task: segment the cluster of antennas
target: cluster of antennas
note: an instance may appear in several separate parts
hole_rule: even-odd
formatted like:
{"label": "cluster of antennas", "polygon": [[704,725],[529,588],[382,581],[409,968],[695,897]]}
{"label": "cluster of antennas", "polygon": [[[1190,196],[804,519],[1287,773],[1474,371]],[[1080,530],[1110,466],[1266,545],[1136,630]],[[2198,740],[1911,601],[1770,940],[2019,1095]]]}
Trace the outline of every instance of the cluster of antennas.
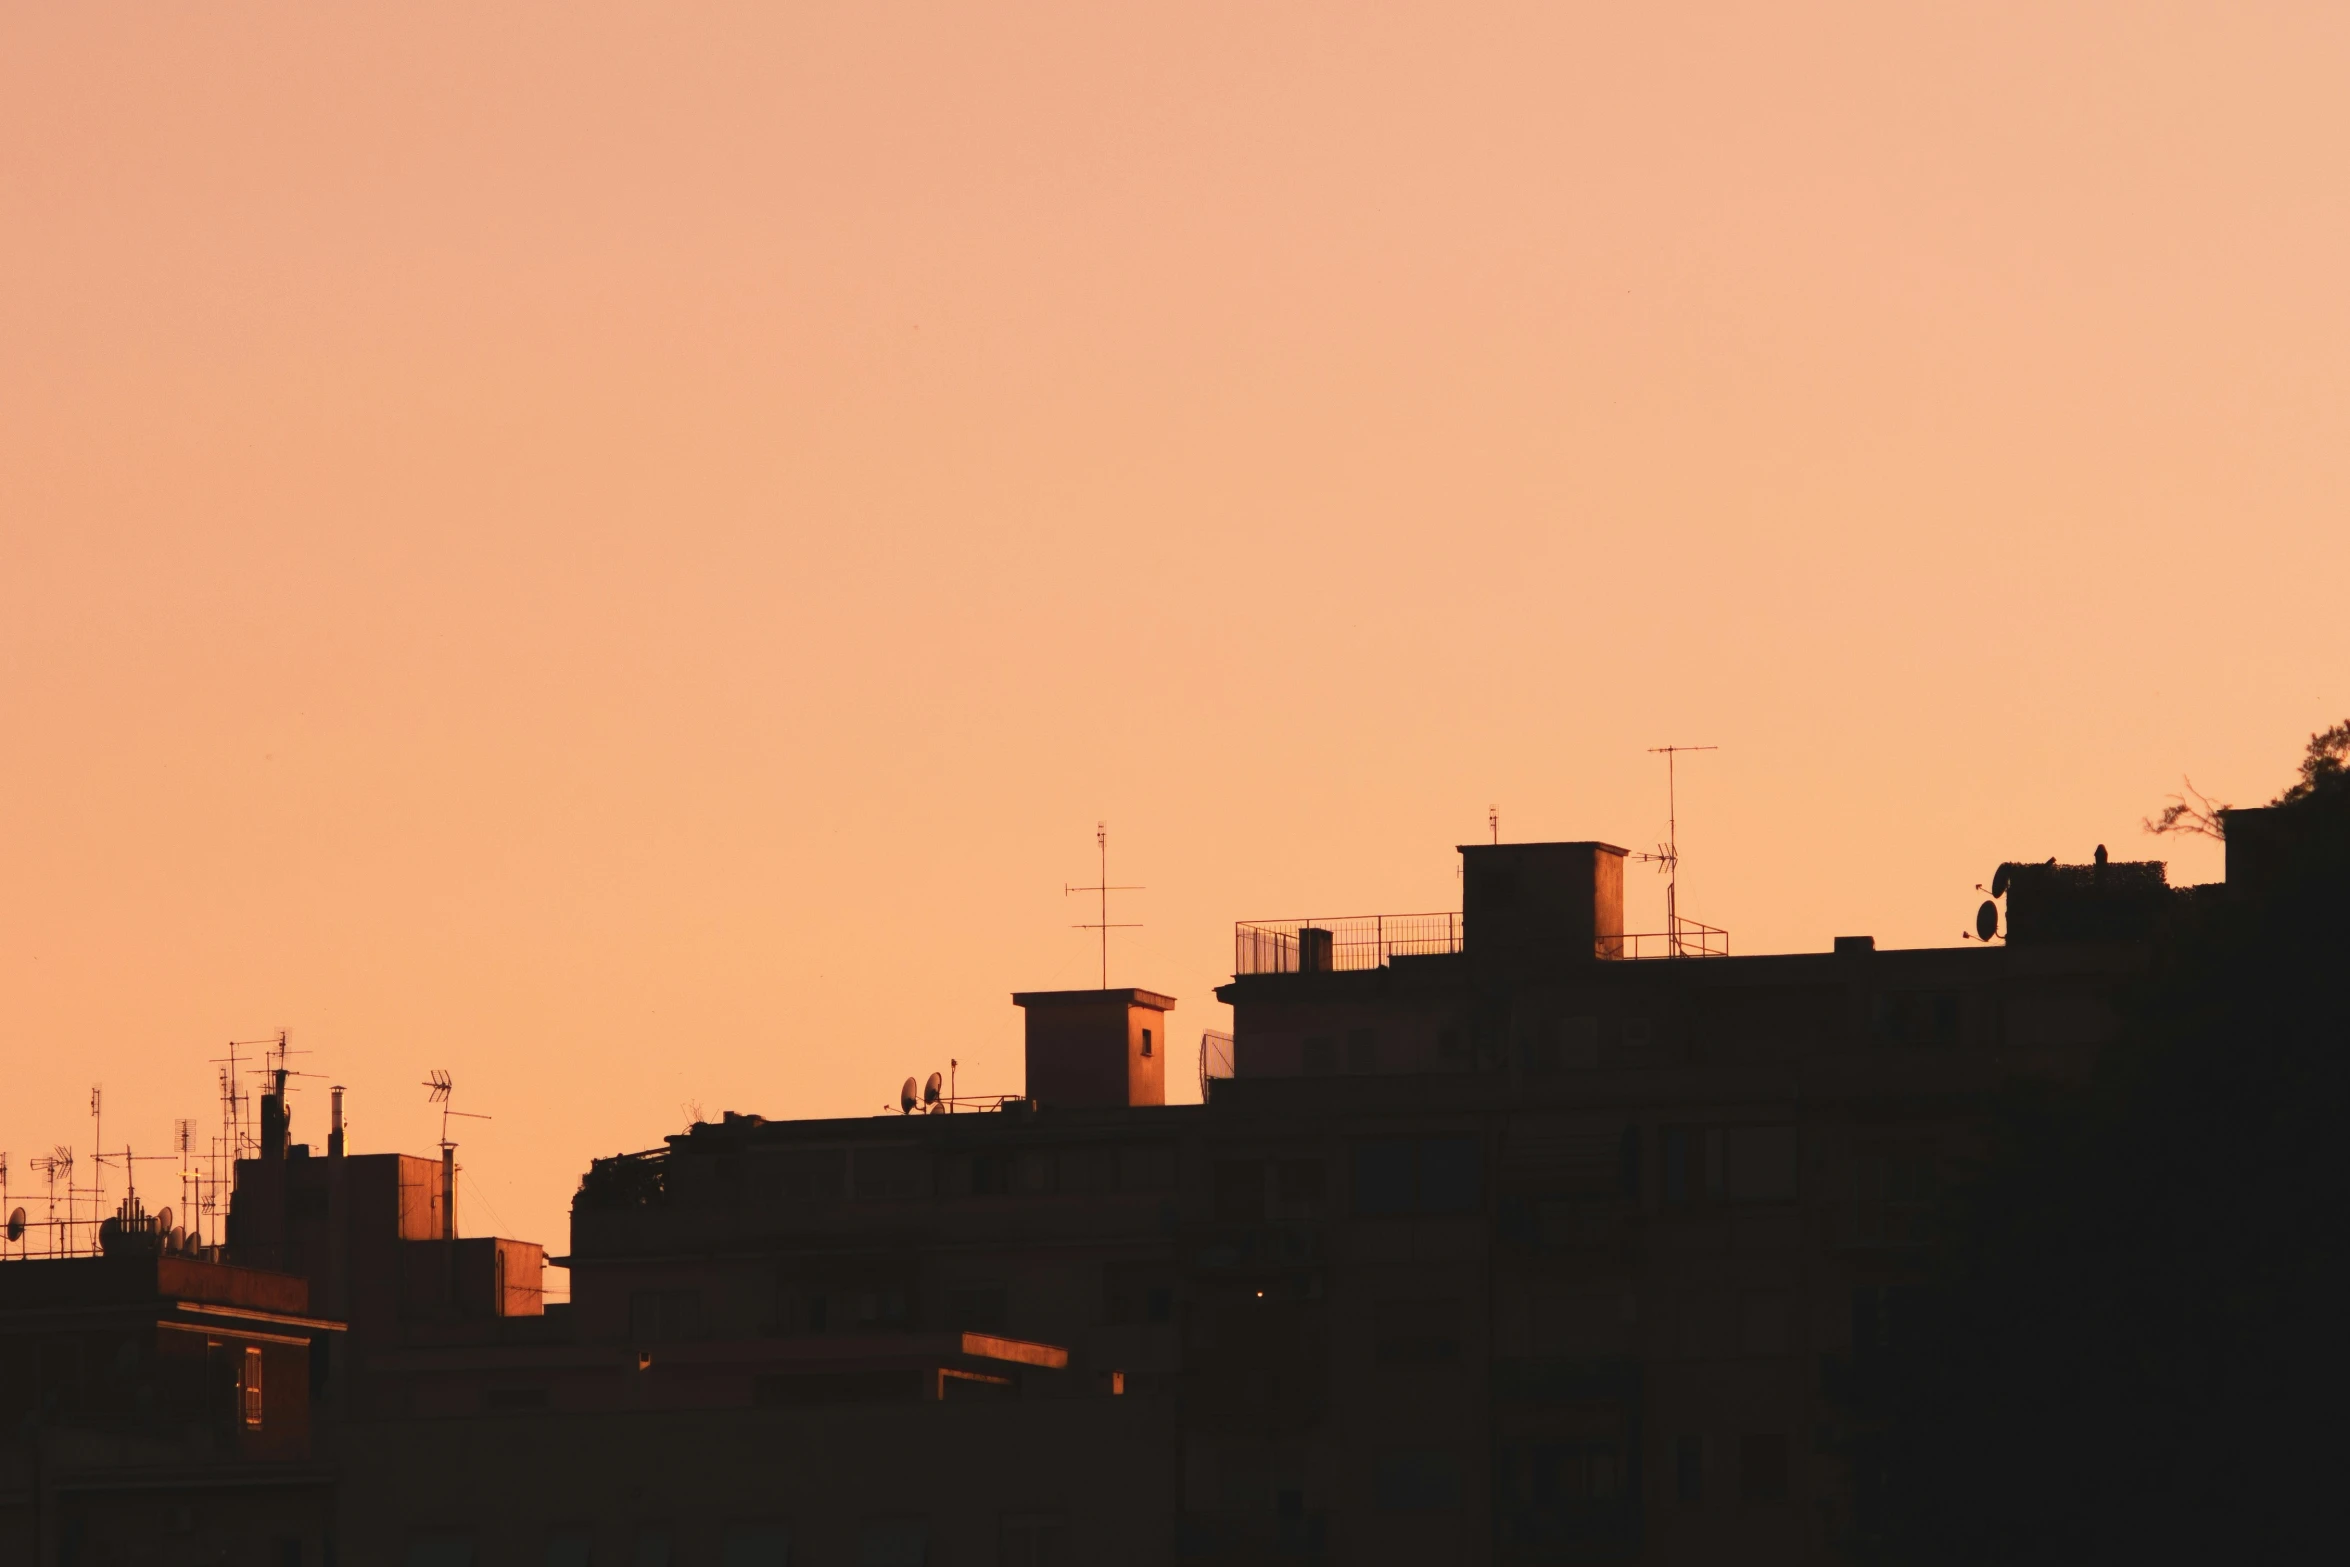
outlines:
{"label": "cluster of antennas", "polygon": [[[167,1206],[149,1214],[135,1195],[125,1198],[115,1214],[100,1224],[99,1238],[102,1251],[108,1255],[197,1255],[203,1248],[199,1238],[174,1222],[174,1211]],[[25,1212],[20,1207],[11,1214],[8,1228],[11,1240],[22,1233]]]}

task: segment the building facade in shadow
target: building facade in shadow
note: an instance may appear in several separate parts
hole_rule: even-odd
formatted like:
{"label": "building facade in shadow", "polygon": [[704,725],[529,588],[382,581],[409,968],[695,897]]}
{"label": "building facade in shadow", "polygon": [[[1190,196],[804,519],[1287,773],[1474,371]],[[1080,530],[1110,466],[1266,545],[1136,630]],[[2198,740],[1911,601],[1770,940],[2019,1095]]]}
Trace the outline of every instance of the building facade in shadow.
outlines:
{"label": "building facade in shadow", "polygon": [[[586,1171],[573,1206],[569,1303],[543,1308],[536,1245],[458,1235],[445,1160],[307,1153],[287,1139],[281,1101],[261,1158],[241,1164],[229,1259],[299,1283],[319,1314],[313,1445],[287,1473],[331,1473],[332,1519],[281,1560],[363,1564],[984,1564],[1241,1562],[1812,1562],[1839,1558],[1853,1502],[1837,1436],[1837,1383],[1878,1336],[1937,1186],[1965,1156],[1985,1096],[2016,1074],[2079,1075],[2117,1029],[2115,999],[2177,898],[2157,866],[2009,867],[2004,943],[1897,952],[1851,937],[1820,953],[1732,957],[1725,934],[1692,923],[1654,937],[1622,928],[1622,850],[1578,843],[1469,847],[1460,913],[1238,925],[1230,1039],[1216,1041],[1203,1105],[1164,1104],[1172,998],[1139,989],[1027,993],[1027,1094],[982,1108],[908,1099],[909,1114],[816,1121],[733,1113]],[[0,1304],[27,1273],[36,1263],[0,1267]]]}

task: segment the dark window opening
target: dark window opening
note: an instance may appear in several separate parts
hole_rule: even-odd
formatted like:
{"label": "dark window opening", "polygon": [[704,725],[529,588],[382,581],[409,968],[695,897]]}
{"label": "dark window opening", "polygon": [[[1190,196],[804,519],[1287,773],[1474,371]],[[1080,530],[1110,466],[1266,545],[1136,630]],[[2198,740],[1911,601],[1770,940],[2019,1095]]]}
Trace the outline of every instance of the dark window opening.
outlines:
{"label": "dark window opening", "polygon": [[1280,1161],[1276,1171],[1276,1194],[1279,1202],[1286,1207],[1309,1207],[1319,1205],[1325,1198],[1326,1172],[1324,1162],[1319,1159],[1293,1159]]}
{"label": "dark window opening", "polygon": [[1006,1154],[975,1154],[972,1159],[971,1189],[974,1195],[1003,1195],[1011,1189],[1011,1160]]}
{"label": "dark window opening", "polygon": [[1377,1302],[1374,1311],[1374,1357],[1379,1364],[1393,1366],[1449,1365],[1460,1360],[1460,1308],[1457,1300],[1402,1300]]}
{"label": "dark window opening", "polygon": [[1695,1506],[1703,1501],[1703,1447],[1701,1438],[1692,1434],[1676,1437],[1674,1444],[1674,1480],[1676,1501]]}
{"label": "dark window opening", "polygon": [[952,1331],[1000,1334],[1006,1331],[1008,1319],[1008,1294],[1003,1287],[972,1287],[948,1291],[948,1326]]}
{"label": "dark window opening", "polygon": [[630,1340],[639,1345],[693,1340],[702,1337],[702,1298],[699,1290],[638,1290],[630,1294]]}
{"label": "dark window opening", "polygon": [[1072,1559],[1067,1555],[1066,1524],[1057,1519],[1006,1519],[1001,1525],[999,1559],[1004,1567],[1065,1567]]}
{"label": "dark window opening", "polygon": [[1146,1028],[1141,1031],[1141,1047],[1140,1054],[1146,1058],[1153,1056],[1153,1030]]}
{"label": "dark window opening", "polygon": [[1366,1216],[1476,1212],[1482,1206],[1482,1149],[1472,1137],[1442,1137],[1408,1141],[1362,1142],[1355,1147],[1353,1198],[1355,1213]]}

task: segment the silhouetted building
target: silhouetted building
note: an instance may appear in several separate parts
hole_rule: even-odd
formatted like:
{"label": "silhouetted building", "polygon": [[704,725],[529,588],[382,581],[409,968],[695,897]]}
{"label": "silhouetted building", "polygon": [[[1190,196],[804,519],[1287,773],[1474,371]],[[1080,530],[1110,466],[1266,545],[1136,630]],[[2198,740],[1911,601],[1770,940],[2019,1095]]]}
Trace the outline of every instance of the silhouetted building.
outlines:
{"label": "silhouetted building", "polygon": [[312,1374],[329,1360],[340,1324],[313,1316],[304,1280],[134,1245],[113,1245],[105,1255],[0,1264],[0,1562],[321,1562],[333,1537],[335,1474],[316,1443]]}
{"label": "silhouetted building", "polygon": [[2176,897],[2158,866],[2004,867],[2010,944],[1892,952],[1851,936],[1826,953],[1734,957],[1711,927],[1625,931],[1621,849],[1586,843],[1467,847],[1462,912],[1237,925],[1230,1067],[1198,1106],[1163,1104],[1171,999],[1142,989],[1027,993],[1027,1092],[992,1111],[789,1122],[734,1113],[589,1169],[574,1201],[569,1304],[541,1310],[535,1245],[456,1236],[449,1161],[304,1153],[269,1109],[261,1158],[240,1163],[231,1254],[282,1269],[351,1326],[317,1403],[337,1475],[337,1562],[442,1567],[509,1561],[573,1564],[1808,1561],[1836,1555],[1851,1512],[1832,1395],[1919,1253],[1921,1218],[1995,1085],[2017,1074],[2079,1074],[2118,1027],[2113,1001]]}

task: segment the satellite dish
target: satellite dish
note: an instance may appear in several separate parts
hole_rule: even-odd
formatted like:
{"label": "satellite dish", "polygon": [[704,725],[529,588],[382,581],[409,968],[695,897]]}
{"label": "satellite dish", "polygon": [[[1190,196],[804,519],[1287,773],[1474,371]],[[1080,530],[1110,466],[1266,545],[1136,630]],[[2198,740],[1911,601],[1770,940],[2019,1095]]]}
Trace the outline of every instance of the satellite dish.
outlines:
{"label": "satellite dish", "polygon": [[2001,863],[1995,872],[1990,891],[1993,897],[2003,896],[2008,888],[2014,866],[2010,863]]}
{"label": "satellite dish", "polygon": [[943,1075],[935,1071],[929,1075],[923,1090],[923,1103],[934,1105],[940,1101],[943,1085]]}
{"label": "satellite dish", "polygon": [[903,1084],[900,1104],[901,1112],[910,1114],[918,1102],[917,1080],[910,1075]]}
{"label": "satellite dish", "polygon": [[21,1206],[17,1206],[8,1217],[6,1231],[7,1240],[14,1242],[23,1239],[27,1226],[27,1211]]}
{"label": "satellite dish", "polygon": [[1987,944],[1998,934],[1999,910],[1995,902],[1986,899],[1979,907],[1975,923],[1976,935]]}
{"label": "satellite dish", "polygon": [[167,1234],[172,1230],[174,1217],[173,1210],[167,1206],[158,1210],[153,1218],[157,1234]]}

